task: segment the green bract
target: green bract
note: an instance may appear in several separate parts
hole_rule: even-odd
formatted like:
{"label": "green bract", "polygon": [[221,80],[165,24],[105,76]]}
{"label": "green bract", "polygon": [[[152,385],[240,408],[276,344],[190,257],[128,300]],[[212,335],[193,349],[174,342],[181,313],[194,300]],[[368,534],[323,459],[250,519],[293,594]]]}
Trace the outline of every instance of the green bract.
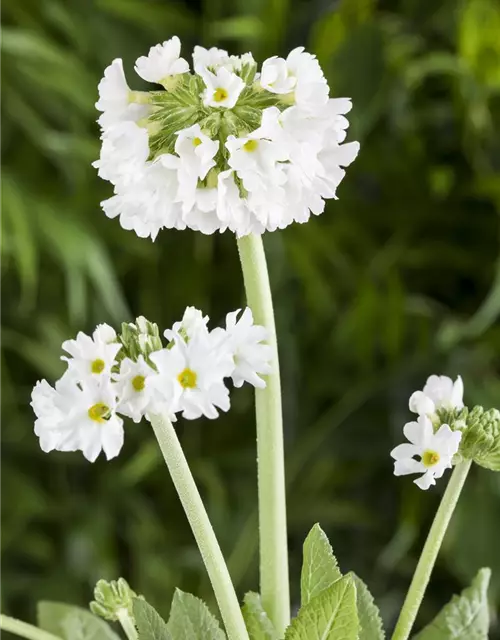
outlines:
{"label": "green bract", "polygon": [[118,360],[128,357],[136,362],[140,354],[143,355],[150,365],[148,358],[151,353],[155,351],[161,350],[163,346],[158,327],[155,323],[149,322],[145,317],[141,316],[136,319],[136,323],[122,323],[122,331],[120,337],[123,346],[117,357]]}
{"label": "green bract", "polygon": [[90,603],[90,609],[93,613],[111,621],[117,621],[119,618],[119,611],[126,610],[131,617],[133,614],[133,599],[138,597],[135,593],[129,586],[125,579],[120,578],[116,581],[107,581],[102,579],[98,581],[94,590],[94,596],[95,600]]}
{"label": "green bract", "polygon": [[464,429],[459,454],[464,459],[471,459],[481,466],[494,471],[500,471],[500,411],[496,409],[485,410],[480,406],[475,406],[468,414],[466,418],[466,426]]}

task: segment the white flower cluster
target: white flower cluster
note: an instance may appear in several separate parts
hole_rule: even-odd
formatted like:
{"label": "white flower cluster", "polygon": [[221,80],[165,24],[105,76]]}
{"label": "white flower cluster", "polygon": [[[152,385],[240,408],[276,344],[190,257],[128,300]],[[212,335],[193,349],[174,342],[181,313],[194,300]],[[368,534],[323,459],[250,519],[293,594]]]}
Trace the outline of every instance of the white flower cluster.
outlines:
{"label": "white flower cluster", "polygon": [[180,57],[180,40],[175,37],[150,49],[149,54],[136,60],[135,71],[143,80],[163,86],[148,92],[131,91],[126,81],[121,59],[117,59],[107,68],[99,85],[99,99],[96,106],[102,113],[98,120],[102,130],[102,146],[99,160],[94,163],[100,176],[114,184],[114,196],[101,204],[109,218],[119,217],[122,228],[132,229],[140,236],[154,239],[161,228],[194,229],[207,234],[228,229],[240,236],[283,228],[294,222],[306,222],[312,213],[318,215],[324,211],[325,199],[336,198],[336,190],[359,149],[357,141],[343,144],[349,123],[344,115],[352,108],[348,98],[330,99],[328,85],[316,57],[299,48],[293,50],[286,59],[274,57],[264,61],[260,75],[252,55],[232,56],[222,49],[194,47],[192,74],[186,60]]}
{"label": "white flower cluster", "polygon": [[31,404],[36,415],[35,433],[39,438],[42,450],[81,451],[89,461],[95,461],[102,449],[108,459],[117,456],[123,446],[124,434],[122,415],[129,417],[135,422],[157,413],[167,413],[173,420],[178,412],[189,420],[204,416],[211,419],[218,418],[218,410],[227,411],[230,406],[229,392],[225,380],[230,377],[237,388],[247,381],[256,387],[266,386],[262,376],[270,372],[271,348],[265,342],[268,333],[265,328],[254,324],[251,309],[227,314],[225,328],[207,329],[208,318],[195,308],[187,307],[182,320],[164,333],[168,346],[150,350],[155,343],[140,329],[147,321],[139,318],[136,325],[124,325],[135,329],[137,351],[127,350],[126,340],[107,325],[98,325],[91,338],[80,331],[76,339],[64,342],[62,348],[70,357],[62,356],[68,362],[68,369],[52,388],[44,379],[33,388]]}
{"label": "white flower cluster", "polygon": [[424,474],[414,481],[420,488],[425,490],[435,483],[443,475],[445,470],[452,467],[453,458],[458,451],[462,435],[461,431],[452,430],[448,424],[441,424],[437,414],[441,410],[450,411],[455,409],[459,410],[463,408],[463,382],[459,375],[454,383],[449,377],[433,375],[428,378],[423,390],[413,393],[409,402],[409,407],[411,411],[418,414],[418,420],[407,423],[404,427],[404,434],[409,442],[399,445],[391,451],[391,455],[395,461],[393,473],[397,476],[418,473]]}

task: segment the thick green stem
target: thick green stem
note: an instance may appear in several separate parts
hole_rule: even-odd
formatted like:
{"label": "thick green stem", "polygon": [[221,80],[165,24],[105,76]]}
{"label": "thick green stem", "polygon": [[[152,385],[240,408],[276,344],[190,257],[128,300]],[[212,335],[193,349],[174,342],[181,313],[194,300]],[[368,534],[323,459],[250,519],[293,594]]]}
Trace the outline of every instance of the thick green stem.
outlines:
{"label": "thick green stem", "polygon": [[252,310],[255,322],[266,327],[269,333],[268,341],[272,349],[272,371],[266,378],[266,387],[255,391],[256,401],[258,481],[260,548],[260,587],[263,606],[274,624],[280,638],[290,621],[290,609],[287,542],[286,503],[282,411],[278,350],[272,298],[264,250],[261,236],[251,234],[239,239],[238,245],[248,304]]}
{"label": "thick green stem", "polygon": [[52,634],[27,623],[2,614],[0,616],[0,629],[11,633],[26,639],[27,640],[61,640],[61,638]]}
{"label": "thick green stem", "polygon": [[235,591],[219,545],[174,428],[167,416],[153,415],[150,420],[159,445],[191,527],[209,575],[226,629],[229,640],[248,640],[248,635]]}
{"label": "thick green stem", "polygon": [[117,611],[118,620],[121,625],[124,632],[128,640],[138,640],[138,633],[133,620],[127,609],[123,608]]}
{"label": "thick green stem", "polygon": [[409,636],[422,601],[439,551],[445,534],[471,465],[471,461],[466,461],[457,465],[454,469],[433,522],[421,555],[392,637],[393,640],[406,640]]}

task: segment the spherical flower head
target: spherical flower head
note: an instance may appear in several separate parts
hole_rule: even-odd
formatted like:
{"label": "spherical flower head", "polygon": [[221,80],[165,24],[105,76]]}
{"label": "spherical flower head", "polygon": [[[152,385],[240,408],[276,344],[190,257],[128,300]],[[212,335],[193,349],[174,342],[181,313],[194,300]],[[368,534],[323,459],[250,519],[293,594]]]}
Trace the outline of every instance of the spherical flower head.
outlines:
{"label": "spherical flower head", "polygon": [[39,436],[41,448],[46,452],[54,450],[65,451],[73,451],[80,450],[89,461],[94,462],[102,450],[105,454],[108,460],[118,455],[123,445],[123,423],[120,417],[116,415],[116,399],[115,390],[108,377],[98,380],[90,378],[79,381],[69,374],[58,381],[54,390],[44,381],[37,383],[32,395],[32,406],[37,417],[35,424],[35,434]]}
{"label": "spherical flower head", "polygon": [[444,376],[431,375],[428,379],[422,391],[415,391],[410,398],[409,407],[412,412],[419,414],[432,415],[442,409],[448,410],[455,409],[461,410],[464,406],[463,399],[464,388],[462,379],[459,375],[454,382],[451,378]]}
{"label": "spherical flower head", "polygon": [[214,73],[208,70],[203,71],[202,77],[207,87],[203,93],[203,105],[211,107],[231,109],[235,106],[238,99],[245,86],[244,82],[240,77],[223,67],[221,67]]}
{"label": "spherical flower head", "polygon": [[149,82],[158,83],[162,84],[172,76],[189,72],[189,65],[187,61],[180,57],[181,44],[178,37],[174,36],[169,40],[157,45],[151,47],[147,56],[142,56],[137,59],[135,66],[135,71],[140,77]]}
{"label": "spherical flower head", "polygon": [[112,375],[118,400],[117,410],[121,414],[131,418],[135,423],[139,423],[148,413],[160,413],[163,409],[163,402],[158,392],[151,383],[151,378],[156,375],[156,371],[147,364],[143,356],[139,355],[136,361],[126,357],[121,361],[119,372]]}
{"label": "spherical flower head", "polygon": [[441,425],[435,434],[431,420],[426,415],[421,415],[416,422],[407,423],[404,428],[404,433],[409,442],[398,446],[391,451],[391,456],[395,459],[394,472],[396,476],[421,473],[421,477],[414,481],[420,488],[425,490],[436,483],[436,479],[440,479],[447,468],[451,468],[453,457],[458,451],[462,435],[461,431],[454,431],[446,424]]}
{"label": "spherical flower head", "polygon": [[[129,90],[120,63],[113,64],[103,88],[101,106],[111,114],[109,124],[104,127],[101,156],[95,164],[101,177],[113,183],[116,192],[101,205],[109,218],[118,218],[123,228],[133,230],[141,237],[155,238],[162,228],[191,229],[207,234],[228,229],[239,236],[284,228],[293,222],[306,222],[310,216],[322,214],[326,199],[336,198],[338,187],[359,149],[359,143],[344,144],[348,122],[345,116],[351,106],[349,99],[329,99],[329,88],[316,58],[301,48],[294,49],[286,59],[274,57],[265,61],[260,75],[252,55],[233,56],[223,49],[196,47],[193,54],[194,72],[190,72],[186,62],[180,58],[180,41],[176,37],[152,48],[148,56],[139,59],[135,68],[144,79],[164,85],[165,91],[138,92]],[[140,109],[144,115],[138,119],[131,108]]]}
{"label": "spherical flower head", "polygon": [[115,365],[117,355],[121,347],[114,330],[109,325],[103,324],[98,326],[91,337],[82,332],[78,333],[75,340],[67,340],[61,346],[71,357],[62,356],[63,360],[67,361],[69,371],[75,375],[79,380],[86,380],[90,378],[103,378],[111,375],[111,369]]}
{"label": "spherical flower head", "polygon": [[119,621],[123,612],[133,619],[133,599],[140,597],[130,587],[124,578],[120,578],[116,581],[99,580],[94,590],[94,601],[91,602],[89,607],[92,613],[110,621]]}
{"label": "spherical flower head", "polygon": [[198,332],[187,343],[181,335],[177,334],[168,348],[151,354],[151,359],[159,372],[153,383],[171,407],[173,412],[181,411],[185,419],[197,419],[203,415],[211,420],[219,416],[217,409],[228,411],[230,406],[229,393],[223,379],[231,374],[234,366],[230,353],[220,345],[220,337],[217,331],[216,336],[210,333]]}
{"label": "spherical flower head", "polygon": [[226,318],[226,332],[227,346],[234,360],[234,369],[231,375],[234,385],[240,387],[247,382],[258,388],[263,388],[267,385],[260,375],[268,375],[271,371],[270,361],[272,356],[271,347],[264,342],[268,339],[268,331],[264,326],[254,324],[251,308],[246,308],[240,316],[240,310],[228,314]]}

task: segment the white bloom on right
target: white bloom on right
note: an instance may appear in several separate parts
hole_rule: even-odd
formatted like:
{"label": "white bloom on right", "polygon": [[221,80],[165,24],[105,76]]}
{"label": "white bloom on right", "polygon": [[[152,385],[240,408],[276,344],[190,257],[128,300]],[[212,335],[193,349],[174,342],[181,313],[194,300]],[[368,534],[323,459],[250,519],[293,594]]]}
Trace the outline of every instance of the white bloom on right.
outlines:
{"label": "white bloom on right", "polygon": [[147,363],[140,354],[136,362],[127,357],[121,361],[119,373],[113,375],[117,395],[119,400],[117,410],[137,423],[148,413],[158,413],[169,408],[162,402],[157,390],[150,383],[151,379],[156,373]]}
{"label": "white bloom on right", "polygon": [[221,67],[229,65],[230,59],[228,52],[224,50],[214,47],[207,49],[198,45],[194,47],[193,56],[193,64],[194,70],[202,75],[205,70],[216,70]]}
{"label": "white bloom on right", "polygon": [[[185,339],[179,335],[175,336],[174,341],[166,348],[151,354],[150,358],[158,370],[158,375],[152,381],[160,393],[164,394],[166,401],[171,403],[172,412],[182,411],[185,419],[197,419],[203,415],[210,419],[218,418],[217,408],[227,412],[230,406],[229,393],[223,379],[231,375],[234,365],[229,351],[220,348],[220,341],[207,334],[199,332],[186,343]],[[172,333],[166,332],[167,339]]]}
{"label": "white bloom on right", "polygon": [[432,423],[427,416],[421,415],[416,422],[408,422],[404,428],[404,433],[409,442],[399,445],[390,452],[395,461],[393,473],[397,476],[418,473],[423,473],[421,477],[414,481],[420,488],[425,490],[436,483],[435,480],[441,478],[446,469],[452,467],[453,456],[457,453],[462,436],[461,431],[452,431],[448,424],[442,424],[435,434]]}
{"label": "white bloom on right", "polygon": [[294,88],[297,81],[296,77],[289,74],[287,61],[274,55],[263,62],[260,78],[260,85],[265,89],[273,93],[280,94],[286,94],[291,92]]}
{"label": "white bloom on right", "polygon": [[329,87],[315,55],[305,52],[304,47],[298,47],[290,52],[286,60],[289,77],[296,79],[294,90],[296,104],[300,107],[309,110],[316,110],[320,105],[324,105],[328,102],[329,94]]}
{"label": "white bloom on right", "polygon": [[239,310],[228,314],[226,318],[226,336],[227,344],[234,361],[234,370],[231,376],[236,387],[240,387],[247,382],[258,388],[264,388],[267,383],[259,376],[271,373],[270,361],[272,356],[271,347],[265,343],[269,336],[266,327],[254,324],[252,310],[247,307],[238,319]]}
{"label": "white bloom on right", "polygon": [[216,107],[221,107],[229,109],[235,106],[241,93],[245,87],[245,83],[240,77],[223,67],[221,67],[214,73],[208,70],[204,71],[200,74],[205,82],[206,88],[203,94],[203,102],[205,106]]}
{"label": "white bloom on right", "polygon": [[208,331],[207,324],[209,320],[209,315],[204,316],[202,312],[193,306],[188,306],[185,310],[181,321],[175,322],[171,330],[166,330],[164,333],[165,337],[170,341],[175,339],[177,335],[182,336],[186,342],[201,334],[208,337]]}
{"label": "white bloom on right", "polygon": [[187,61],[180,57],[181,44],[178,37],[175,36],[161,44],[151,47],[147,56],[141,56],[136,60],[135,71],[140,77],[149,82],[156,83],[160,83],[170,77],[176,75],[189,72],[189,65]]}
{"label": "white bloom on right", "polygon": [[417,391],[412,394],[409,401],[409,407],[412,412],[419,414],[434,415],[439,409],[444,409],[448,410],[455,409],[461,410],[464,406],[463,399],[464,388],[461,376],[458,376],[454,383],[451,378],[444,376],[431,375],[428,379],[422,391]]}
{"label": "white bloom on right", "polygon": [[68,362],[69,371],[75,374],[79,381],[84,381],[89,378],[96,377],[110,376],[118,352],[122,345],[118,342],[115,331],[108,324],[102,324],[97,326],[91,337],[82,332],[78,333],[76,339],[63,342],[62,347],[71,357],[62,356],[62,359]]}

